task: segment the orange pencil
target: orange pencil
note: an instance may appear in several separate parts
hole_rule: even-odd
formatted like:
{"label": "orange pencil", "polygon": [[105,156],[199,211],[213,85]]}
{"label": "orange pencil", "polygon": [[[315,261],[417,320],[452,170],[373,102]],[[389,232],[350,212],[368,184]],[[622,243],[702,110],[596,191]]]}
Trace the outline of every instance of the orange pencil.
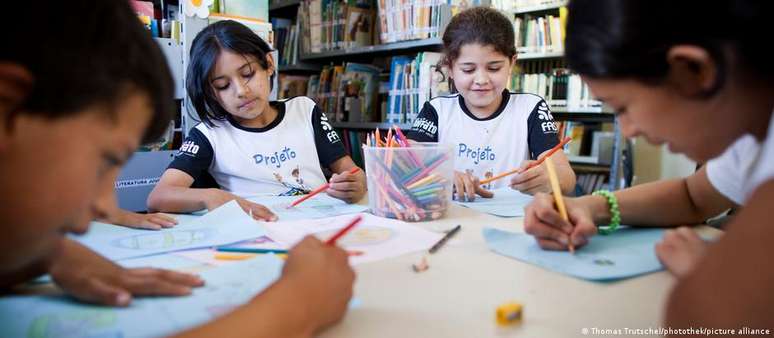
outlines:
{"label": "orange pencil", "polygon": [[[297,205],[314,196],[319,193],[328,189],[330,185],[330,183],[325,183],[308,194],[302,197],[290,204],[287,208],[291,208]],[[360,169],[359,167],[355,167],[348,171],[350,174],[354,174],[358,172]]]}
{"label": "orange pencil", "polygon": [[565,145],[571,141],[571,137],[566,137],[565,139],[553,148],[547,153],[535,162],[524,168],[514,169],[514,170],[499,174],[491,178],[480,181],[479,184],[486,184],[495,180],[511,175],[520,173],[528,170],[538,166],[547,158],[551,156]]}

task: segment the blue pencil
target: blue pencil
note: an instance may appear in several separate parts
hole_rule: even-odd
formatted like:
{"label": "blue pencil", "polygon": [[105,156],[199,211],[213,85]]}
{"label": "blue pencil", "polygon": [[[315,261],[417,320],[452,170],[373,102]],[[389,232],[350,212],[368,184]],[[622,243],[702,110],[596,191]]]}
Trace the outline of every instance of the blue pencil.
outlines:
{"label": "blue pencil", "polygon": [[264,254],[268,253],[281,254],[287,254],[289,250],[279,249],[271,249],[249,248],[227,247],[220,247],[215,250],[222,252],[248,253]]}

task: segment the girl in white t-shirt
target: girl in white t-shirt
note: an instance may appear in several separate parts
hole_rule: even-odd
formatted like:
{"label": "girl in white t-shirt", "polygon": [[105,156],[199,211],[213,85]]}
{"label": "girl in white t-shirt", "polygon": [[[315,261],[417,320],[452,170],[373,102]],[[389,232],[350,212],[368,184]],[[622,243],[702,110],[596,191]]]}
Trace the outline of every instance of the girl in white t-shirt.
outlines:
{"label": "girl in white t-shirt", "polygon": [[148,198],[149,209],[170,212],[189,212],[205,208],[211,210],[235,198],[245,211],[251,210],[255,217],[269,220],[276,218],[267,208],[243,199],[248,196],[261,194],[288,195],[304,194],[326,182],[322,166],[333,172],[327,194],[349,202],[356,202],[365,195],[365,175],[360,171],[354,174],[347,172],[356,166],[345,151],[340,138],[318,106],[310,98],[298,97],[276,102],[268,101],[275,69],[269,46],[248,28],[234,21],[222,21],[208,26],[197,35],[192,44],[186,87],[192,105],[202,122],[191,130],[176,156]]}
{"label": "girl in white t-shirt", "polygon": [[[436,97],[425,103],[413,125],[408,137],[416,141],[446,143],[454,147],[455,163],[455,197],[459,200],[473,200],[476,194],[486,197],[491,197],[490,189],[508,186],[525,193],[531,194],[551,191],[545,167],[540,166],[509,178],[495,181],[483,186],[478,184],[478,180],[528,165],[559,143],[557,128],[546,102],[538,95],[511,93],[505,89],[516,61],[516,53],[513,28],[508,18],[492,8],[476,7],[463,11],[454,17],[445,30],[443,38],[444,56],[442,63],[449,71],[449,76],[457,95]],[[557,167],[562,192],[569,195],[575,187],[575,176],[564,153],[558,152],[552,157]]]}
{"label": "girl in white t-shirt", "polygon": [[683,153],[697,161],[710,163],[690,177],[649,183],[616,192],[565,200],[571,221],[562,221],[549,195],[538,194],[526,211],[525,231],[535,236],[541,248],[566,251],[569,242],[582,247],[598,233],[597,224],[612,224],[608,231],[619,223],[635,226],[673,226],[698,224],[737,204],[742,208],[726,227],[727,231],[715,244],[706,244],[689,227],[667,231],[662,242],[655,246],[656,253],[668,269],[680,277],[667,306],[665,325],[672,327],[737,327],[774,328],[774,267],[771,263],[774,226],[771,215],[774,197],[774,64],[759,42],[767,40],[770,29],[766,15],[774,9],[770,1],[725,0],[703,7],[701,14],[689,15],[698,5],[691,1],[674,2],[645,0],[572,0],[569,5],[566,45],[568,66],[583,77],[596,97],[616,109],[624,136],[641,136],[652,143],[665,144],[673,151]]}

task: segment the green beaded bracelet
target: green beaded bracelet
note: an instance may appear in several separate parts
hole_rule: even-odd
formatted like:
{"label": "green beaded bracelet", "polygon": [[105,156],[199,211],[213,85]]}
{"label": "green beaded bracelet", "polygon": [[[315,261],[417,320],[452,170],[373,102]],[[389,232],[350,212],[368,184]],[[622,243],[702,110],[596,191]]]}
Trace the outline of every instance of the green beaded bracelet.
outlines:
{"label": "green beaded bracelet", "polygon": [[616,196],[611,192],[607,190],[599,190],[592,193],[592,195],[606,197],[608,205],[610,209],[611,219],[610,223],[605,227],[598,227],[598,233],[602,235],[606,235],[610,234],[614,232],[618,229],[621,220],[618,202]]}

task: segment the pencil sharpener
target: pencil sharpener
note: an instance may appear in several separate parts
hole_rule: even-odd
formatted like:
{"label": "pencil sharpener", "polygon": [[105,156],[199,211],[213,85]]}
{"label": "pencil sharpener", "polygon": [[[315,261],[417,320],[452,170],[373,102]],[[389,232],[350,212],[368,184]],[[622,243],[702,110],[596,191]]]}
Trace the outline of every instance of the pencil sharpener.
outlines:
{"label": "pencil sharpener", "polygon": [[522,320],[523,314],[523,307],[520,303],[512,302],[498,306],[496,313],[496,320],[498,325],[503,325],[503,326],[519,324]]}

